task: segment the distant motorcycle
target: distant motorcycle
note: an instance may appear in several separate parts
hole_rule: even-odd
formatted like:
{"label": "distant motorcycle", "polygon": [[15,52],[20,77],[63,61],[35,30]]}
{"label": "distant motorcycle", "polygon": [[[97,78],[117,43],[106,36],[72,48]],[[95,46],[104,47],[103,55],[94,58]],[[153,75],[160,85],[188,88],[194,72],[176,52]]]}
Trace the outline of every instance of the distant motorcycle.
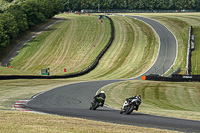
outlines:
{"label": "distant motorcycle", "polygon": [[104,99],[101,97],[97,97],[95,101],[94,99],[92,103],[91,101],[91,105],[90,110],[96,110],[98,107],[103,105]]}
{"label": "distant motorcycle", "polygon": [[129,114],[133,112],[133,110],[137,110],[141,102],[141,100],[139,99],[128,99],[124,102],[123,106],[120,111],[120,114],[124,113]]}

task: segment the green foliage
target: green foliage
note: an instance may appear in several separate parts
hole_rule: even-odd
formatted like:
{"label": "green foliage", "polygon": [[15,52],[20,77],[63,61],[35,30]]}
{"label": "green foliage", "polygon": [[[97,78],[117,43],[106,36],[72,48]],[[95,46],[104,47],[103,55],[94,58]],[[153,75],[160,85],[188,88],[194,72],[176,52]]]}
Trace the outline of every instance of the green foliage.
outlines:
{"label": "green foliage", "polygon": [[21,6],[17,5],[14,5],[10,6],[9,10],[6,12],[9,12],[13,15],[15,20],[17,24],[17,28],[19,29],[19,33],[21,33],[27,30],[28,29],[27,16],[23,10]]}
{"label": "green foliage", "polygon": [[10,3],[14,0],[4,0]]}
{"label": "green foliage", "polygon": [[14,1],[10,0],[4,1],[6,0],[0,0],[0,30],[0,51],[9,44],[11,40],[19,34],[24,32],[31,28],[31,27],[43,22],[47,19],[52,18],[54,15],[59,13],[63,8],[63,3],[62,5],[63,0],[16,0]]}
{"label": "green foliage", "polygon": [[18,32],[17,24],[15,20],[13,15],[10,13],[6,13],[8,12],[1,14],[0,15],[0,30],[1,28],[0,33],[0,49],[1,49],[7,45],[10,41],[10,39],[11,39],[17,36]]}
{"label": "green foliage", "polygon": [[64,5],[64,10],[79,10],[79,11],[83,9],[98,9],[98,4],[100,7],[100,9],[146,9],[150,10],[171,9],[175,10],[190,9],[195,10],[193,9],[199,10],[200,8],[200,0],[159,0],[79,0],[75,1],[71,0],[62,0],[62,2]]}
{"label": "green foliage", "polygon": [[8,35],[6,35],[4,28],[4,27],[1,23],[0,25],[0,50],[2,50],[6,45],[7,43],[8,45],[9,39]]}
{"label": "green foliage", "polygon": [[3,0],[0,0],[0,13],[4,11],[7,7],[9,3]]}

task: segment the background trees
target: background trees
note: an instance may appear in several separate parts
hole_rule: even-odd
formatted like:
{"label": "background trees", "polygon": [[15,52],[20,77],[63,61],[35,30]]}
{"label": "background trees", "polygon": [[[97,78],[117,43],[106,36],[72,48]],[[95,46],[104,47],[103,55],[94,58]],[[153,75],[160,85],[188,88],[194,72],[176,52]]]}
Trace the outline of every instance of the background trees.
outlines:
{"label": "background trees", "polygon": [[98,4],[99,4],[101,9],[135,9],[152,10],[161,10],[165,9],[166,10],[170,9],[173,10],[192,9],[200,9],[199,4],[200,6],[200,0],[76,0],[78,1],[70,0],[63,0],[64,8],[64,10],[68,11],[69,10],[78,10],[80,11],[82,9],[98,9]]}
{"label": "background trees", "polygon": [[39,23],[43,22],[47,19],[51,18],[56,14],[63,10],[63,0],[13,0],[0,0],[0,51],[4,49],[10,42],[13,38],[14,38],[19,34],[24,32],[29,29],[33,26],[37,25]]}
{"label": "background trees", "polygon": [[57,14],[61,11],[79,11],[83,9],[99,9],[97,8],[104,9],[129,9],[134,10],[132,9],[153,10],[166,10],[170,9],[175,10],[191,9],[200,10],[200,0],[0,0],[0,51],[7,45],[11,42],[10,41],[20,33],[22,33],[34,26],[45,21],[47,19],[52,18],[56,14]]}

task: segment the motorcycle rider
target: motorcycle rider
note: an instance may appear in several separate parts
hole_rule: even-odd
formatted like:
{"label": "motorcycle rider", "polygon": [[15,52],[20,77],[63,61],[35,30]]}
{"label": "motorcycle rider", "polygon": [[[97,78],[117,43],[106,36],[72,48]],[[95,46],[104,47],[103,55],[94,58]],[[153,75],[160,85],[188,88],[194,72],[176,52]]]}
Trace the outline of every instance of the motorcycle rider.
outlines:
{"label": "motorcycle rider", "polygon": [[[104,91],[101,91],[100,93],[95,96],[94,96],[93,100],[94,104],[96,102],[98,97],[102,97],[104,100],[103,99],[101,107],[103,107],[105,100],[106,96]],[[92,108],[91,106],[90,109]]]}
{"label": "motorcycle rider", "polygon": [[139,99],[139,105],[136,105],[136,111],[138,111],[139,106],[141,103],[141,95],[137,94],[139,95],[131,97],[130,98],[126,98],[127,103],[128,102],[133,100],[134,99]]}

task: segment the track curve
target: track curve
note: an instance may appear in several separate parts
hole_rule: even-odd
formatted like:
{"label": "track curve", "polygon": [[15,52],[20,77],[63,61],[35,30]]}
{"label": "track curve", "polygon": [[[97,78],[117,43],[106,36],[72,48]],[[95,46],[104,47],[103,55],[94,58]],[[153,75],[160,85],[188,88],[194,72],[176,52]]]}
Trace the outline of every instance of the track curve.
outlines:
{"label": "track curve", "polygon": [[[44,112],[48,113],[61,115],[66,116],[71,116],[90,119],[116,123],[140,126],[151,127],[165,129],[176,130],[181,131],[192,132],[190,131],[196,132],[200,131],[200,122],[196,121],[180,119],[159,116],[149,115],[148,114],[136,113],[135,112],[130,115],[119,115],[119,112],[120,111],[104,107],[94,111],[89,110],[90,102],[97,91],[102,87],[116,82],[124,81],[126,80],[103,80],[101,81],[95,81],[75,83],[55,88],[46,92],[44,92],[33,97],[27,104],[28,107],[36,111]],[[175,61],[177,48],[176,40],[173,34],[163,25],[153,20],[137,16],[128,16],[133,17],[141,20],[149,24],[156,31],[160,38],[160,49],[157,60],[149,70],[143,74],[148,74],[155,73],[155,67],[157,67],[156,73],[161,75],[167,71]],[[163,72],[163,66],[166,69]],[[134,79],[138,79],[141,77],[133,78]]]}

